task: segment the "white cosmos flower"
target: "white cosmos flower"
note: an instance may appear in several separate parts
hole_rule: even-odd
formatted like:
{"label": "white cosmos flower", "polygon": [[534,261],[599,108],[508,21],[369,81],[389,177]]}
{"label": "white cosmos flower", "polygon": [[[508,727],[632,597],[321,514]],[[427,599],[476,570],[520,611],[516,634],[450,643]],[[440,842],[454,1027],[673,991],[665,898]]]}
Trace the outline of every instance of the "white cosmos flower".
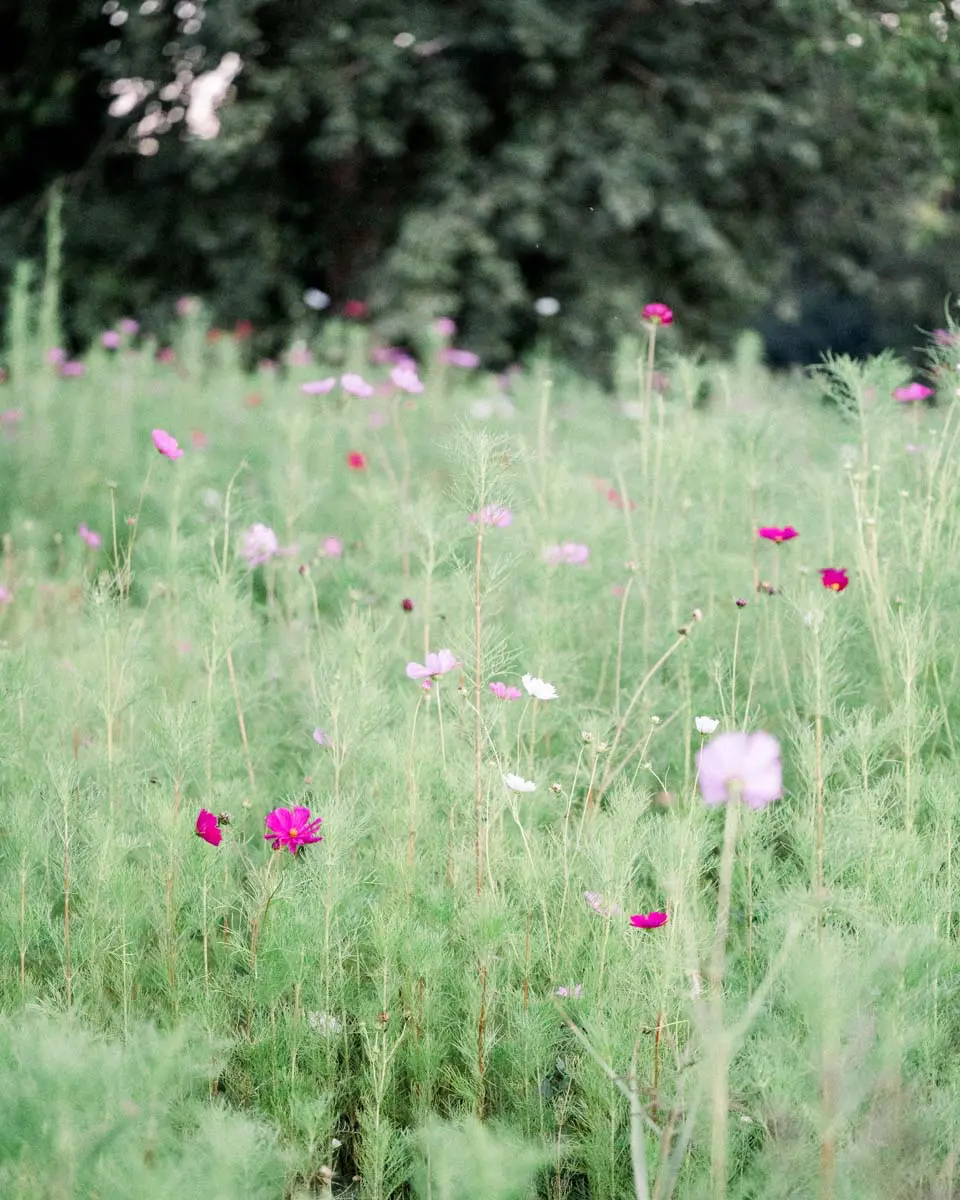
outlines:
{"label": "white cosmos flower", "polygon": [[697,716],[695,719],[695,726],[698,732],[703,735],[708,735],[713,733],[718,727],[720,721],[707,716]]}
{"label": "white cosmos flower", "polygon": [[503,776],[504,782],[508,788],[515,792],[524,793],[533,792],[536,788],[536,783],[531,781],[527,781],[515,774],[508,773]]}
{"label": "white cosmos flower", "polygon": [[527,693],[535,698],[543,701],[557,699],[557,693],[554,686],[537,677],[525,673],[522,677],[522,682]]}

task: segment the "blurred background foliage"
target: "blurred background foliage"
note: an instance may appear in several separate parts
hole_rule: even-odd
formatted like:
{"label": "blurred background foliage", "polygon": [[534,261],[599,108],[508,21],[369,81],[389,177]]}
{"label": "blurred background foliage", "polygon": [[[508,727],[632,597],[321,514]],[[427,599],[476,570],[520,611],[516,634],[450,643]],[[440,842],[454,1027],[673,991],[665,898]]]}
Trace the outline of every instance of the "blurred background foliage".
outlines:
{"label": "blurred background foliage", "polygon": [[[960,3],[884,0],[884,12],[864,0],[406,0],[142,0],[0,0],[0,285],[5,290],[16,259],[39,255],[50,184],[64,180],[67,331],[82,343],[123,314],[134,314],[162,335],[177,294],[201,294],[220,325],[252,321],[254,353],[270,353],[292,332],[309,335],[323,318],[304,304],[304,289],[321,288],[337,311],[350,296],[367,300],[384,337],[401,340],[431,315],[455,316],[465,343],[495,364],[508,362],[539,334],[536,298],[554,296],[562,306],[550,329],[554,345],[581,364],[604,370],[616,338],[635,330],[641,304],[656,297],[682,312],[684,337],[721,349],[747,324],[763,330],[773,361],[814,360],[823,346],[864,354],[887,344],[904,352],[921,340],[917,330],[942,324],[945,298],[960,278]],[[216,116],[217,137],[191,132],[190,103],[229,54],[241,60]]]}

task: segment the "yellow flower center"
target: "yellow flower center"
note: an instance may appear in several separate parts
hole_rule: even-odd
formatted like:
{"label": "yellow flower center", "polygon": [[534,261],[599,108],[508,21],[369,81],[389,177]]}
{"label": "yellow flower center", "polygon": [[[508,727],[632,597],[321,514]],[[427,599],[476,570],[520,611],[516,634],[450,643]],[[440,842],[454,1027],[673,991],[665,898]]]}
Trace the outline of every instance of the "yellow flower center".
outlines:
{"label": "yellow flower center", "polygon": [[288,832],[288,836],[294,838],[298,836],[298,830],[295,828],[291,828]]}
{"label": "yellow flower center", "polygon": [[829,584],[829,588],[836,591],[840,591],[840,585],[838,582],[834,582]]}

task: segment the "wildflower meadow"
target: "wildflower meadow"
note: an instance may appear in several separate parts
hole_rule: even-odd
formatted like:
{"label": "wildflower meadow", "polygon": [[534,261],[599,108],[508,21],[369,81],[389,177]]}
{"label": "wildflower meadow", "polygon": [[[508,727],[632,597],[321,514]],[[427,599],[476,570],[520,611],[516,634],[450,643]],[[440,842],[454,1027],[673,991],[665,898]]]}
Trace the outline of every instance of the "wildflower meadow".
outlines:
{"label": "wildflower meadow", "polygon": [[653,299],[621,341],[612,388],[576,376],[541,349],[506,374],[489,371],[449,318],[423,325],[417,345],[383,346],[363,304],[331,315],[320,335],[250,369],[241,333],[211,331],[198,303],[181,303],[172,341],[158,344],[131,315],[74,358],[59,348],[54,285],[33,293],[23,276],[10,301],[0,402],[0,940],[0,1196],[7,1200],[163,1198],[507,1200],[948,1197],[960,1195],[960,907],[953,849],[960,833],[960,340],[955,325],[930,337],[923,370],[886,355],[861,363],[839,357],[804,375],[772,377],[747,336],[729,362],[708,362],[675,349],[685,315]]}

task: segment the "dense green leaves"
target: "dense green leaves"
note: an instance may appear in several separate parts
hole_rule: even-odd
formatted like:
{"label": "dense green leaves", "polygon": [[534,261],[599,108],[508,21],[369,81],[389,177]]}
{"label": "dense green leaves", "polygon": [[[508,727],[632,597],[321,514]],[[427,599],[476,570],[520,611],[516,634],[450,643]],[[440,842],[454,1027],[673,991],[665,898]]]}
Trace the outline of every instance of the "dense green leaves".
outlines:
{"label": "dense green leaves", "polygon": [[[326,0],[231,0],[189,17],[194,7],[141,6],[116,28],[96,4],[68,10],[60,0],[49,0],[19,18],[23,65],[0,96],[5,158],[25,165],[46,122],[65,119],[73,134],[69,148],[55,145],[6,197],[14,202],[0,219],[0,252],[8,261],[32,248],[41,184],[67,172],[68,243],[75,331],[88,337],[123,308],[163,320],[175,291],[206,293],[222,323],[248,318],[262,329],[311,324],[301,292],[318,285],[340,302],[353,293],[370,299],[388,337],[406,334],[397,314],[452,313],[476,349],[503,360],[537,332],[533,299],[552,294],[561,301],[560,336],[593,364],[651,296],[681,309],[686,334],[720,342],[792,288],[828,285],[875,307],[896,343],[911,342],[913,325],[935,321],[958,265],[948,237],[955,226],[953,164],[957,132],[955,17],[942,5],[894,3],[897,26],[852,0],[747,0],[728,6],[645,0],[475,0],[454,10],[442,0]],[[244,61],[221,110],[219,136],[205,140],[184,133],[191,78],[214,69],[228,52]],[[106,116],[112,85],[123,78],[147,81],[143,97],[120,117]]]}

